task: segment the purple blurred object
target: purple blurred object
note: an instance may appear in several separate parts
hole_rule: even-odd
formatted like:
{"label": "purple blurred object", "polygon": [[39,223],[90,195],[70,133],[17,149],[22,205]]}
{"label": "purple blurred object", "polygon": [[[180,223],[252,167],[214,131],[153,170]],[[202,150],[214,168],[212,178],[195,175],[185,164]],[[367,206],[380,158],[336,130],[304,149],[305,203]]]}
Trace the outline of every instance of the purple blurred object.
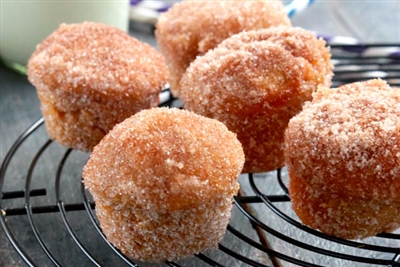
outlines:
{"label": "purple blurred object", "polygon": [[[145,0],[130,0],[131,9],[130,10],[130,16],[131,20],[154,24],[155,24],[160,13],[167,11],[173,4],[173,2],[156,1],[152,0],[151,1]],[[305,9],[316,0],[293,0],[285,6],[285,9],[289,17],[290,17],[300,12]]]}

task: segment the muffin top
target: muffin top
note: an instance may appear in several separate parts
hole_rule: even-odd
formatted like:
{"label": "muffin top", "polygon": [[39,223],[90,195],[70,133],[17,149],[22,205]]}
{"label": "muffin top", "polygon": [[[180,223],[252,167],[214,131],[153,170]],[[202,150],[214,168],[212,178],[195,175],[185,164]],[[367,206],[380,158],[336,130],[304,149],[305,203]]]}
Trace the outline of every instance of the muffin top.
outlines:
{"label": "muffin top", "polygon": [[384,81],[378,79],[348,84],[335,89],[321,88],[314,94],[313,101],[305,104],[303,111],[290,120],[286,133],[286,140],[285,156],[291,172],[297,177],[308,180],[311,184],[322,186],[328,185],[331,191],[362,198],[370,197],[383,200],[392,199],[400,200],[400,103],[400,90],[392,88]]}
{"label": "muffin top", "polygon": [[154,209],[162,211],[170,211],[196,207],[203,204],[212,202],[215,198],[230,198],[237,193],[238,187],[237,179],[242,169],[244,162],[244,155],[242,147],[235,134],[229,131],[222,123],[212,119],[206,118],[185,110],[162,108],[155,108],[142,111],[114,127],[95,148],[84,170],[83,176],[85,184],[97,200],[105,201],[109,204],[122,202],[140,209]]}
{"label": "muffin top", "polygon": [[196,112],[210,116],[221,113],[228,113],[240,116],[249,114],[270,113],[276,113],[279,109],[292,114],[294,110],[300,110],[304,101],[310,100],[312,92],[316,90],[318,84],[329,86],[333,74],[330,59],[329,47],[325,47],[325,41],[319,39],[309,31],[299,28],[281,26],[266,29],[244,32],[232,36],[221,43],[214,49],[193,61],[182,78],[180,86],[181,92],[180,96],[186,107]]}
{"label": "muffin top", "polygon": [[244,31],[266,28],[281,25],[291,26],[290,21],[285,11],[283,3],[277,0],[260,1],[246,0],[236,0],[232,1],[184,1],[175,4],[158,18],[155,35],[160,49],[167,61],[171,75],[170,80],[171,89],[172,93],[179,95],[179,82],[183,73],[192,61],[199,55],[203,55],[209,50],[214,48],[221,42],[234,34]]}
{"label": "muffin top", "polygon": [[138,97],[159,91],[166,82],[168,74],[164,59],[154,48],[133,38],[123,31],[114,27],[92,22],[86,22],[78,24],[61,24],[59,28],[39,44],[28,62],[28,77],[32,84],[37,87],[45,86],[55,93],[66,93],[88,95],[101,93],[110,97],[121,98],[125,95]]}

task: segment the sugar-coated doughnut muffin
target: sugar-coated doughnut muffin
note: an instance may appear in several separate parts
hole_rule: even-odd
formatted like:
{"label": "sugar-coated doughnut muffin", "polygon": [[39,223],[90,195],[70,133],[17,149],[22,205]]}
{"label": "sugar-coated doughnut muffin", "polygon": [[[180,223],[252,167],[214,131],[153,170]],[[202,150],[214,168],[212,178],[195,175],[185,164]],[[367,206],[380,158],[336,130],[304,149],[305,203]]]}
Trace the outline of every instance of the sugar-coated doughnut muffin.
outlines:
{"label": "sugar-coated doughnut muffin", "polygon": [[96,202],[96,213],[103,231],[109,241],[124,253],[132,258],[148,261],[172,260],[191,255],[210,248],[215,248],[224,235],[229,220],[234,195],[238,192],[239,186],[237,180],[244,163],[244,155],[242,147],[235,134],[229,131],[222,123],[184,110],[163,108],[155,108],[142,111],[115,126],[101,141],[95,148],[83,172],[84,182]]}
{"label": "sugar-coated doughnut muffin", "polygon": [[168,71],[163,56],[152,47],[133,38],[121,30],[98,23],[85,22],[80,24],[62,25],[53,33],[38,45],[28,63],[28,79],[36,88],[39,97],[47,131],[51,138],[68,147],[87,151],[91,150],[114,125],[143,109],[157,106],[159,102],[159,94],[162,88],[168,81]]}
{"label": "sugar-coated doughnut muffin", "polygon": [[175,96],[179,96],[179,82],[188,65],[198,56],[204,54],[209,50],[217,46],[220,42],[234,34],[244,31],[266,28],[281,25],[291,26],[290,21],[284,9],[284,5],[280,1],[274,0],[252,1],[254,0],[236,0],[234,1],[184,1],[176,4],[166,12],[160,16],[156,25],[156,36],[159,47],[166,59],[170,73],[170,85],[171,91]]}
{"label": "sugar-coated doughnut muffin", "polygon": [[245,32],[232,36],[224,41],[214,49],[193,61],[181,80],[181,92],[180,97],[187,109],[208,117],[216,119],[226,124],[229,129],[237,134],[245,152],[246,160],[243,172],[262,172],[274,170],[284,165],[284,132],[290,119],[301,110],[303,103],[311,98],[318,85],[330,85],[332,75],[332,68],[329,50],[322,39],[317,39],[314,34],[303,29],[281,26],[262,30]]}
{"label": "sugar-coated doughnut muffin", "polygon": [[360,239],[380,233],[393,231],[400,226],[400,90],[391,88],[383,80],[372,80],[345,85],[335,89],[321,88],[315,93],[313,101],[306,104],[301,112],[290,121],[285,138],[286,144],[285,153],[290,179],[289,188],[293,209],[304,224],[330,235],[348,239]]}

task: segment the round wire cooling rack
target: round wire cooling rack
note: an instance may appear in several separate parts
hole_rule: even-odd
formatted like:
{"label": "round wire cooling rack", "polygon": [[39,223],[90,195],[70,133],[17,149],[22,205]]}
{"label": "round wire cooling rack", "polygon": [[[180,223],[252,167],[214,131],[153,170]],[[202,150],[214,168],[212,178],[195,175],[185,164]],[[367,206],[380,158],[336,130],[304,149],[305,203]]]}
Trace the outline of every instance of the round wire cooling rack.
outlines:
{"label": "round wire cooling rack", "polygon": [[[61,147],[46,136],[43,124],[43,119],[39,119],[16,140],[3,161],[0,171],[1,209],[0,223],[10,243],[28,266],[160,266],[153,264],[134,261],[128,258],[110,244],[102,233],[94,211],[95,204],[81,182],[81,170],[89,155]],[[239,177],[241,188],[239,195],[234,198],[234,207],[226,235],[215,251],[208,251],[177,262],[164,262],[166,266],[325,266],[383,266],[400,267],[400,231],[393,233],[385,233],[360,241],[351,241],[329,236],[302,225],[291,209],[287,186],[288,178],[285,168],[273,172],[258,174],[246,174]],[[370,78],[372,74],[369,65],[374,59],[382,65],[378,66],[380,73],[384,73],[392,85],[400,85],[399,57],[387,57],[383,59],[376,56],[365,59],[352,56],[346,57],[334,57],[333,61],[339,70],[333,83],[338,84]],[[160,94],[164,106],[181,106],[179,100],[173,98],[167,89]],[[18,180],[19,187],[13,189],[7,184],[11,180]],[[338,48],[352,50],[356,47],[333,46],[333,50]]]}

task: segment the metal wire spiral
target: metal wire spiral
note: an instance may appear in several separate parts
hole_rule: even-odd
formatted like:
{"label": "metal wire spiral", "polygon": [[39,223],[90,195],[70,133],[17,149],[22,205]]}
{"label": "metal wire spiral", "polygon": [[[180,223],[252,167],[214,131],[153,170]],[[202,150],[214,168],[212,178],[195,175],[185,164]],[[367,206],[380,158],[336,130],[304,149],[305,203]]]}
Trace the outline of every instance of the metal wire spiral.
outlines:
{"label": "metal wire spiral", "polygon": [[[274,178],[280,189],[276,194],[265,194],[257,183],[255,175],[250,174],[245,178],[252,190],[252,194],[243,194],[235,197],[234,202],[237,208],[241,213],[259,233],[259,239],[255,239],[246,235],[232,225],[228,225],[227,231],[245,244],[255,248],[269,257],[273,266],[281,266],[281,263],[290,263],[302,266],[323,266],[310,261],[284,253],[271,246],[265,238],[266,233],[283,242],[309,252],[320,254],[333,259],[344,260],[373,265],[400,267],[400,234],[390,233],[384,233],[377,235],[376,239],[384,241],[391,240],[396,242],[397,246],[375,245],[360,241],[350,241],[326,235],[303,225],[296,219],[287,214],[279,207],[278,203],[290,203],[288,191],[281,170],[277,170]],[[72,149],[65,149],[54,176],[54,187],[56,199],[54,205],[40,206],[32,205],[32,197],[46,197],[48,193],[44,188],[35,189],[31,188],[34,171],[43,155],[54,142],[46,140],[36,153],[30,163],[22,190],[10,192],[3,192],[3,186],[7,179],[13,179],[5,174],[17,151],[24,142],[29,142],[28,138],[43,126],[43,119],[39,119],[18,138],[6,156],[1,166],[0,173],[0,190],[2,194],[0,201],[0,207],[2,211],[0,222],[9,241],[28,266],[41,266],[41,263],[30,257],[26,251],[26,245],[21,243],[10,228],[7,218],[13,216],[26,216],[37,243],[38,249],[44,253],[53,266],[63,266],[52,250],[48,240],[43,237],[37,225],[35,214],[46,213],[58,213],[61,217],[62,223],[69,235],[85,257],[96,266],[103,266],[102,263],[82,241],[80,236],[72,226],[67,214],[72,211],[81,211],[83,216],[88,216],[91,224],[104,242],[111,250],[114,256],[119,258],[127,266],[135,267],[141,265],[134,262],[109,243],[103,233],[93,210],[96,204],[91,201],[90,195],[85,189],[82,182],[80,186],[81,202],[71,203],[63,201],[63,188],[61,184],[64,173],[69,171],[64,169],[66,162],[73,156]],[[357,57],[343,57],[337,56],[332,59],[338,68],[333,82],[335,86],[345,83],[372,78],[379,71],[393,86],[400,86],[400,56],[363,58]],[[248,208],[249,204],[263,205],[284,223],[320,240],[358,250],[369,251],[373,256],[358,256],[332,250],[302,241],[272,227],[266,223]],[[267,267],[264,263],[243,255],[221,243],[218,248],[224,254],[250,266]],[[197,259],[209,266],[226,266],[205,254],[197,254]],[[168,91],[163,91],[164,106],[180,106],[179,100],[173,98]],[[25,206],[17,206],[5,207],[3,199],[24,198]],[[179,263],[166,261],[166,266],[183,266]],[[384,253],[391,257],[381,258],[379,253]]]}

